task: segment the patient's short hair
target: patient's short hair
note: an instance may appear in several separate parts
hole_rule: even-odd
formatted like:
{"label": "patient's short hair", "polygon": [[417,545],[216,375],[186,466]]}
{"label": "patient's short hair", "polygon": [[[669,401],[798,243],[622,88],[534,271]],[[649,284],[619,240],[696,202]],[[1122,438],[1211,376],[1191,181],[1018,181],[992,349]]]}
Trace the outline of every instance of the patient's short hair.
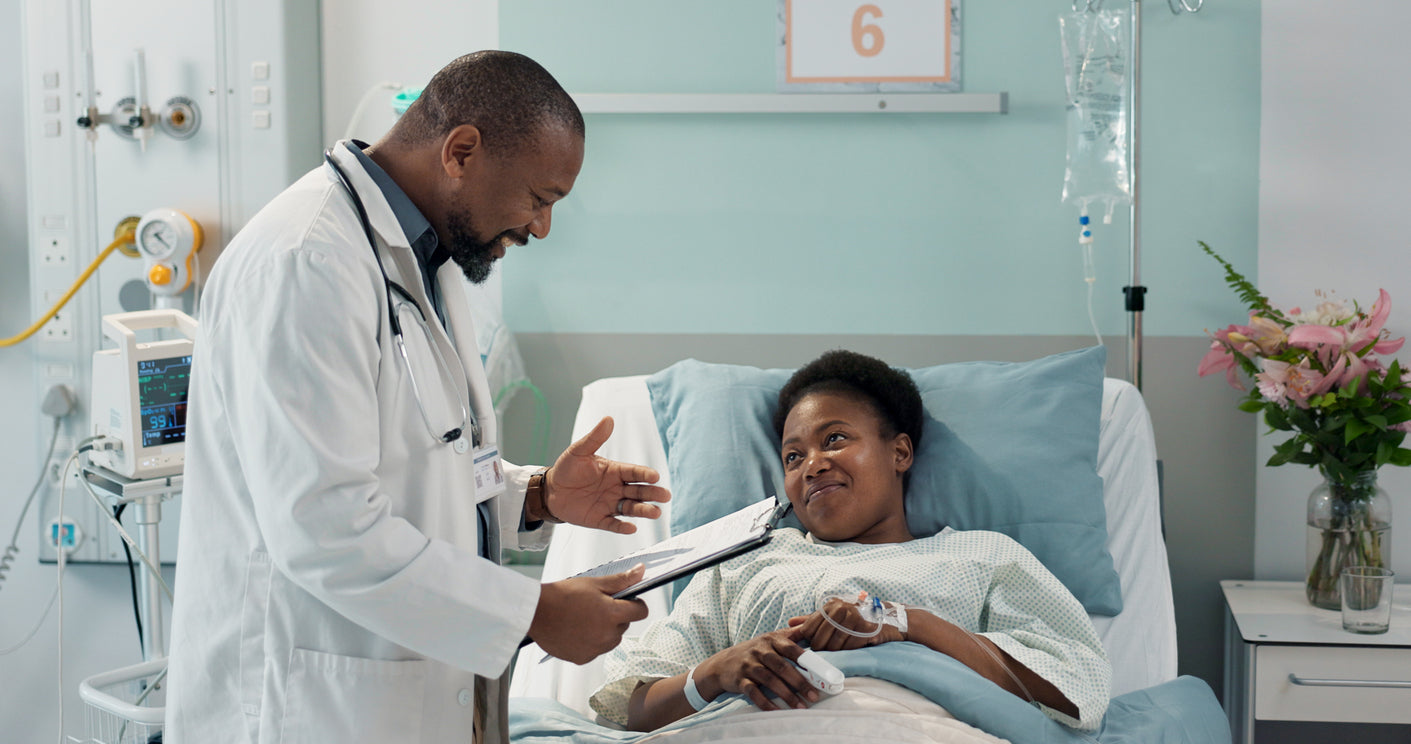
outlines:
{"label": "patient's short hair", "polygon": [[781,389],[773,419],[776,434],[782,437],[785,422],[790,411],[806,395],[817,392],[830,392],[856,395],[873,406],[882,422],[884,436],[895,436],[898,432],[910,436],[914,452],[920,445],[924,419],[924,406],[917,386],[906,371],[892,367],[879,359],[847,350],[831,350],[796,371]]}
{"label": "patient's short hair", "polygon": [[527,56],[507,51],[487,50],[461,56],[437,72],[393,128],[389,139],[413,146],[444,136],[457,127],[468,124],[479,129],[488,151],[500,154],[517,154],[547,127],[563,127],[583,138],[585,130],[584,121],[575,102],[547,70]]}

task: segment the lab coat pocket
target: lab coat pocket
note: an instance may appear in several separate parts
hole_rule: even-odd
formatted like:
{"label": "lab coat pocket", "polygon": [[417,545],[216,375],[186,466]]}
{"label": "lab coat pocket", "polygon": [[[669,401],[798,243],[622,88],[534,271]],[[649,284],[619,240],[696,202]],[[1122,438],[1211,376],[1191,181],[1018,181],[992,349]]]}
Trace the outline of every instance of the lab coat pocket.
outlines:
{"label": "lab coat pocket", "polygon": [[358,658],[296,648],[291,657],[287,686],[285,712],[280,741],[294,743],[326,741],[344,744],[384,744],[388,742],[421,740],[426,662],[419,660],[393,661]]}

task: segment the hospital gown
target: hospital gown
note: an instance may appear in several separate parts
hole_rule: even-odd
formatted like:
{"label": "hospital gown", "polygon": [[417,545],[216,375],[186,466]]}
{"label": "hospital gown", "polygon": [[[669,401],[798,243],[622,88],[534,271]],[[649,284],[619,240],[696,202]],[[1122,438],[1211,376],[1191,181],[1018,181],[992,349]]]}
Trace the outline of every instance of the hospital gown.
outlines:
{"label": "hospital gown", "polygon": [[676,601],[669,616],[654,623],[638,641],[626,641],[606,658],[607,684],[592,696],[590,704],[602,717],[625,726],[628,702],[638,682],[681,674],[708,657],[735,644],[786,626],[789,618],[814,613],[829,595],[854,600],[859,593],[929,611],[967,630],[981,634],[1061,691],[1079,709],[1079,720],[1042,705],[1044,713],[1064,724],[1095,731],[1109,702],[1111,667],[1099,638],[1080,602],[1026,549],[1004,534],[986,531],[951,531],[907,542],[876,545],[822,542],[795,529],[780,529],[768,545],[697,574]]}

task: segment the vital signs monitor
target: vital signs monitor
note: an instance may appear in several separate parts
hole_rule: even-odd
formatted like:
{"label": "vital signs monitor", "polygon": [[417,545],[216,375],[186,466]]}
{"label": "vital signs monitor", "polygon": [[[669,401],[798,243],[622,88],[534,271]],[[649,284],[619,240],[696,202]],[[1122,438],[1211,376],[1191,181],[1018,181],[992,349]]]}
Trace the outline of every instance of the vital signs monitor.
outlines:
{"label": "vital signs monitor", "polygon": [[[95,351],[93,363],[92,433],[116,439],[120,445],[110,449],[96,448],[91,454],[92,463],[135,480],[177,474],[183,470],[187,404],[193,346],[198,322],[178,309],[160,309],[103,316],[103,335],[117,344],[117,348]],[[180,333],[180,337],[139,342],[138,331],[164,331]]]}

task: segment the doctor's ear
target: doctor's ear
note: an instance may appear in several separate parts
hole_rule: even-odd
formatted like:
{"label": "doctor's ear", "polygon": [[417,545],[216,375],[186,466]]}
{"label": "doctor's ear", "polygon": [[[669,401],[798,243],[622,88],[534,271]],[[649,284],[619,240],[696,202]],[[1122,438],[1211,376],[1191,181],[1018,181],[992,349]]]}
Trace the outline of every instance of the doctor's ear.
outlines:
{"label": "doctor's ear", "polygon": [[441,151],[441,166],[449,177],[458,178],[463,175],[470,161],[483,150],[483,141],[480,131],[473,125],[466,124],[454,128],[443,139]]}

